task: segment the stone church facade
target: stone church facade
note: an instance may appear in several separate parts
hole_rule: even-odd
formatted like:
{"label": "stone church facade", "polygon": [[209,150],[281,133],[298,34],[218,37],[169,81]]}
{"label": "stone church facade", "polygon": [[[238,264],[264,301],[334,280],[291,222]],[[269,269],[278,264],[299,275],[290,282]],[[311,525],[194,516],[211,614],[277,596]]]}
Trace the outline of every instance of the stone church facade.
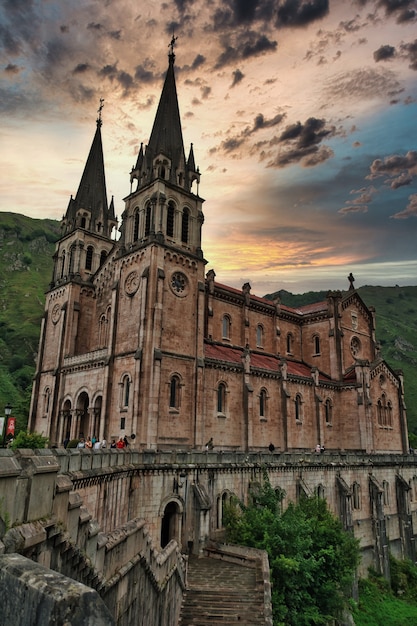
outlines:
{"label": "stone church facade", "polygon": [[409,450],[402,378],[381,358],[375,337],[375,313],[367,307],[351,284],[347,292],[330,291],[324,301],[294,309],[254,295],[248,282],[239,290],[217,282],[214,270],[208,270],[201,246],[204,201],[199,194],[200,172],[195,163],[193,146],[185,155],[174,73],[175,54],[171,48],[166,76],[148,147],[141,147],[130,177],[130,189],[120,223],[120,239],[114,239],[117,227],[113,199],[108,204],[101,133],[101,109],[91,148],[76,196],[71,198],[62,223],[62,235],[56,246],[52,281],[47,292],[28,428],[49,436],[51,445],[61,445],[65,438],[95,437],[109,441],[126,435],[138,450],[203,450],[211,438],[217,452],[267,452],[271,443],[277,452],[295,453],[314,450],[318,444],[330,452],[404,454]]}

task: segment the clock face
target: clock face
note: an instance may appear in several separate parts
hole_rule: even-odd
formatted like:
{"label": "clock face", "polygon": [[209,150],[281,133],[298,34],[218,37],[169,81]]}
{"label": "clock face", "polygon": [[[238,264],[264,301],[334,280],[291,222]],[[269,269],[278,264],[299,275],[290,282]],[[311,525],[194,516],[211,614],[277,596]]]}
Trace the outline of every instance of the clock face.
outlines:
{"label": "clock face", "polygon": [[171,277],[170,284],[171,288],[175,295],[181,296],[185,296],[187,292],[188,283],[187,278],[182,272],[174,272]]}
{"label": "clock face", "polygon": [[60,317],[61,313],[61,305],[59,304],[55,304],[52,310],[52,320],[55,325],[58,321]]}
{"label": "clock face", "polygon": [[139,276],[137,271],[133,271],[131,272],[130,272],[125,281],[125,291],[127,295],[131,296],[135,294],[138,289],[139,285]]}

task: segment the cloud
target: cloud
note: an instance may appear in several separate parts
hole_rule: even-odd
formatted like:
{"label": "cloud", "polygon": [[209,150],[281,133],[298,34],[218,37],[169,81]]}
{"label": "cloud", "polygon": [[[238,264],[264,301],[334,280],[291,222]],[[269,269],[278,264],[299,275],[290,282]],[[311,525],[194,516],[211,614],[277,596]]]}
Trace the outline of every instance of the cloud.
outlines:
{"label": "cloud", "polygon": [[329,12],[329,4],[328,0],[285,0],[279,7],[277,13],[278,18],[277,23],[278,26],[305,26],[311,22],[323,18]]}
{"label": "cloud", "polygon": [[370,167],[370,172],[369,179],[373,179],[383,175],[389,174],[390,176],[398,175],[405,171],[411,174],[417,174],[417,151],[409,151],[404,155],[392,155],[388,156],[383,159],[377,159],[373,161]]}
{"label": "cloud", "polygon": [[262,55],[268,52],[274,52],[277,48],[277,42],[269,40],[266,35],[260,35],[255,32],[251,31],[246,33],[241,37],[237,37],[236,43],[228,43],[224,48],[223,52],[219,55],[215,64],[214,69],[218,70],[230,64],[235,63],[240,60],[245,60],[251,57],[254,57]]}
{"label": "cloud", "polygon": [[239,83],[241,82],[244,77],[244,74],[238,69],[236,69],[233,73],[233,81],[231,87],[233,87]]}
{"label": "cloud", "polygon": [[342,214],[359,213],[366,213],[368,210],[368,206],[362,205],[363,206],[355,205],[349,205],[338,210],[338,213]]}
{"label": "cloud", "polygon": [[412,194],[414,195],[409,196],[409,203],[405,209],[391,216],[394,219],[406,219],[410,217],[417,217],[417,194]]}
{"label": "cloud", "polygon": [[395,56],[395,49],[393,46],[389,45],[383,45],[373,53],[374,58],[375,62],[383,61],[391,59]]}
{"label": "cloud", "polygon": [[[235,153],[242,145],[246,143],[253,134],[263,129],[270,128],[280,124],[284,118],[285,114],[280,113],[269,119],[265,118],[263,114],[259,113],[254,120],[252,126],[246,126],[238,135],[229,137],[223,141],[220,146],[220,149],[226,153]],[[238,153],[233,155],[237,158],[241,156]],[[210,152],[216,152],[219,148],[215,148]],[[264,145],[265,141],[261,143]]]}
{"label": "cloud", "polygon": [[358,69],[332,76],[330,80],[324,86],[324,94],[326,99],[355,100],[369,100],[378,97],[385,97],[400,88],[400,84],[395,73],[389,69],[379,70],[371,68],[358,68]]}
{"label": "cloud", "polygon": [[7,74],[14,75],[18,74],[21,70],[18,65],[10,63],[5,67],[4,72]]}
{"label": "cloud", "polygon": [[390,180],[385,181],[386,183],[390,183],[391,190],[392,189],[397,189],[400,187],[405,186],[410,184],[413,180],[412,176],[403,172],[397,178]]}
{"label": "cloud", "polygon": [[414,70],[417,70],[417,39],[410,43],[406,43],[401,45],[401,50],[410,63],[409,67]]}

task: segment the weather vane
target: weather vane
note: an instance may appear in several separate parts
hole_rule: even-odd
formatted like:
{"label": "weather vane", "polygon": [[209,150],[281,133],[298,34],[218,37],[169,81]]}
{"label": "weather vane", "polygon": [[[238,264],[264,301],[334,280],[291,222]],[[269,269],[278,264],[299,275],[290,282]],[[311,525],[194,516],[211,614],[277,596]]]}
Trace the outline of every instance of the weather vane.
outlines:
{"label": "weather vane", "polygon": [[170,55],[174,56],[174,47],[178,38],[174,36],[174,32],[170,43],[168,47],[172,50],[170,50]]}
{"label": "weather vane", "polygon": [[97,111],[99,115],[98,116],[98,120],[97,120],[101,125],[102,120],[101,119],[101,113],[104,106],[104,98],[100,98],[100,103],[98,111]]}

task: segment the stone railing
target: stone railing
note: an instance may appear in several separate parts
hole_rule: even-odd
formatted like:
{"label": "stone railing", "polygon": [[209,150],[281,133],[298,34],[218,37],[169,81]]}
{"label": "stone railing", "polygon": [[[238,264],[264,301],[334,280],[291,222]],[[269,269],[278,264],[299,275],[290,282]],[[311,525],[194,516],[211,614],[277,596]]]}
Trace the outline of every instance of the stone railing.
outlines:
{"label": "stone railing", "polygon": [[107,348],[93,351],[78,356],[64,357],[64,367],[69,367],[76,366],[103,360],[107,357],[108,352]]}

